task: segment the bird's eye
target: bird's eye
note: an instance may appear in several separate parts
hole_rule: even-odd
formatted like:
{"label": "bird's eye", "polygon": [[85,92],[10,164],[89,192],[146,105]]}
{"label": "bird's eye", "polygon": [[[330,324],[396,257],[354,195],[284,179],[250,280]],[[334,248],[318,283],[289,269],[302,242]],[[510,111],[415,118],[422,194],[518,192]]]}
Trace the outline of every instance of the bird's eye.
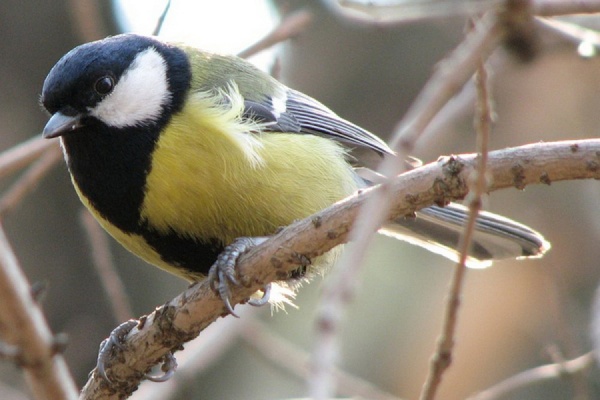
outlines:
{"label": "bird's eye", "polygon": [[110,76],[104,76],[96,81],[94,85],[94,89],[97,93],[101,95],[106,95],[113,91],[114,85],[114,79]]}

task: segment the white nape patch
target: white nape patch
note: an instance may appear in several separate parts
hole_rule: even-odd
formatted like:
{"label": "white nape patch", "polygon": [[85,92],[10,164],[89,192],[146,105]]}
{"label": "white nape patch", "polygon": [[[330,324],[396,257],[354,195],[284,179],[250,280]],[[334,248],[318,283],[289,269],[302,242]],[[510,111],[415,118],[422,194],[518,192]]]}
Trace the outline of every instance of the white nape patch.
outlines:
{"label": "white nape patch", "polygon": [[90,114],[112,127],[120,128],[130,127],[157,120],[161,114],[163,105],[170,100],[171,94],[168,89],[166,61],[154,48],[149,48],[138,54],[128,68],[123,74],[112,92],[91,110]]}

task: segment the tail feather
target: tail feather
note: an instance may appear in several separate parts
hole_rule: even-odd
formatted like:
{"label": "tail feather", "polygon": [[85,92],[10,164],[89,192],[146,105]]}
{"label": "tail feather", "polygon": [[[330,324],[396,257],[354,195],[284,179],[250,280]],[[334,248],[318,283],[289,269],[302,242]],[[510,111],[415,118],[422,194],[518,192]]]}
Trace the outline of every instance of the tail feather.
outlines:
{"label": "tail feather", "polygon": [[[540,257],[551,247],[542,235],[528,227],[504,217],[488,212],[480,212],[475,228],[472,245],[469,251],[466,264],[472,268],[483,268],[488,266],[495,260]],[[461,205],[453,203],[445,207],[430,207],[419,211],[415,217],[403,217],[385,225],[379,232],[421,247],[455,261],[459,260],[459,255],[456,249],[461,234],[468,217],[468,209]]]}

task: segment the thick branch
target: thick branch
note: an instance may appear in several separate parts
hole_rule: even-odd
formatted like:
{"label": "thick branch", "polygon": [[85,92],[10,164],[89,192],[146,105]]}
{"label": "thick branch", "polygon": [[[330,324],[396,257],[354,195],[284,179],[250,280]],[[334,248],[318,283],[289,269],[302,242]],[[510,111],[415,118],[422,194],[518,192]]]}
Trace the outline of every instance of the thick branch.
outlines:
{"label": "thick branch", "polygon": [[[220,316],[226,315],[226,311],[220,299],[211,291],[207,282],[200,282],[189,289],[142,320],[141,324],[128,335],[124,351],[116,358],[120,361],[109,369],[110,385],[94,374],[83,390],[82,397],[87,399],[108,398],[119,398],[134,391],[146,371],[155,364],[170,350],[177,350]],[[288,227],[267,241],[240,257],[238,268],[244,283],[233,292],[232,304],[240,303],[267,283],[285,277],[302,262],[300,255],[313,258],[346,241],[360,206],[380,188],[374,187],[338,203],[321,212]],[[526,185],[540,183],[549,184],[560,180],[600,179],[600,139],[541,143],[496,151],[489,153],[488,172],[490,179],[489,191],[512,187],[523,189]],[[390,219],[411,213],[421,208],[464,198],[468,191],[467,182],[477,163],[476,155],[470,154],[443,158],[397,177],[390,184],[395,196],[391,206]]]}
{"label": "thick branch", "polygon": [[20,266],[0,224],[0,336],[7,343],[17,349],[18,354],[14,357],[19,365],[24,371],[26,379],[35,399],[75,399],[77,394],[74,382],[67,368],[66,362],[59,352],[64,345],[63,340],[53,335],[48,326],[42,311],[31,292],[30,286]]}

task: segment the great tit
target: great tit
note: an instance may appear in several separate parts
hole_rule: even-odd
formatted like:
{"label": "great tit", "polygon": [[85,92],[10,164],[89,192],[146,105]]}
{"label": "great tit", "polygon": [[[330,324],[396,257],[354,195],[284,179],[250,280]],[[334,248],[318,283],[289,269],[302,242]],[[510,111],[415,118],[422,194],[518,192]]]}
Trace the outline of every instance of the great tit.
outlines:
{"label": "great tit", "polygon": [[[41,104],[52,115],[43,131],[44,138],[59,137],[74,187],[81,200],[103,227],[126,248],[149,263],[190,281],[202,280],[207,276],[221,253],[239,238],[266,237],[294,221],[308,216],[369,185],[354,169],[361,161],[350,154],[351,149],[364,148],[384,156],[394,156],[392,150],[378,137],[339,116],[318,101],[286,86],[239,57],[208,53],[186,45],[167,43],[155,38],[129,33],[78,46],[62,57],[49,73],[43,85]],[[529,228],[500,216],[483,212],[480,217],[469,260],[471,264],[504,258],[540,256],[549,246],[541,235]],[[444,208],[433,207],[422,210],[413,218],[402,218],[383,227],[382,231],[456,260],[455,246],[466,217],[465,207],[452,204]],[[239,254],[252,239],[243,242],[231,252]],[[305,270],[290,275],[290,281],[304,277]],[[213,279],[236,279],[213,272]]]}

